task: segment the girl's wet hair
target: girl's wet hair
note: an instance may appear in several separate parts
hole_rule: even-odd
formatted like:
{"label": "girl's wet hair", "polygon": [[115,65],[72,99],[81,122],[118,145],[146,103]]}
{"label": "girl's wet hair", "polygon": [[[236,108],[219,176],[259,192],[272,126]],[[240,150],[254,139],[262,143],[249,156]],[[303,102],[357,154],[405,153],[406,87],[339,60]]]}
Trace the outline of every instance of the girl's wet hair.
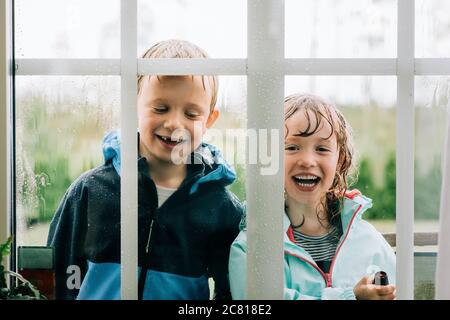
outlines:
{"label": "girl's wet hair", "polygon": [[[307,120],[308,126],[304,131],[300,130],[291,134],[295,136],[306,137],[313,135],[321,129],[325,120],[331,126],[331,133],[329,138],[335,135],[339,153],[338,162],[334,179],[331,187],[322,201],[321,205],[327,214],[328,220],[333,226],[339,225],[339,217],[341,209],[341,202],[349,186],[348,180],[351,175],[354,166],[353,159],[354,152],[352,139],[351,128],[340,111],[332,104],[325,101],[321,98],[317,96],[309,94],[294,94],[286,97],[284,103],[285,113],[285,121],[298,112],[302,112]],[[286,125],[286,132],[285,139],[290,134]]]}

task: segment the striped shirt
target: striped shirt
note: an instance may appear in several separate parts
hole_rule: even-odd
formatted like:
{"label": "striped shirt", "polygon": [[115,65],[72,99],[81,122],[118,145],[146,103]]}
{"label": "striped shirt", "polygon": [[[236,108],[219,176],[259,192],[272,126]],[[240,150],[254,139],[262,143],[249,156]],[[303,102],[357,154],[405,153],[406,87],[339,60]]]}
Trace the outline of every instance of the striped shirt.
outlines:
{"label": "striped shirt", "polygon": [[334,257],[339,240],[343,232],[338,228],[333,227],[331,231],[325,235],[319,236],[310,236],[303,234],[299,231],[293,230],[295,244],[307,251],[312,257],[317,264],[323,271],[327,273]]}

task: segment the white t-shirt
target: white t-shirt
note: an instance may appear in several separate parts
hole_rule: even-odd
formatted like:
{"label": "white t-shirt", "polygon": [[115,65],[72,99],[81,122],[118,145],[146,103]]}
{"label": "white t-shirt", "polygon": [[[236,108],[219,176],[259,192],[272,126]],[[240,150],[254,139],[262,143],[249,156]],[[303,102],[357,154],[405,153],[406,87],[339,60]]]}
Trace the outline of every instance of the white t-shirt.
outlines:
{"label": "white t-shirt", "polygon": [[169,188],[156,185],[157,192],[158,198],[158,207],[161,207],[166,200],[176,191],[176,188]]}

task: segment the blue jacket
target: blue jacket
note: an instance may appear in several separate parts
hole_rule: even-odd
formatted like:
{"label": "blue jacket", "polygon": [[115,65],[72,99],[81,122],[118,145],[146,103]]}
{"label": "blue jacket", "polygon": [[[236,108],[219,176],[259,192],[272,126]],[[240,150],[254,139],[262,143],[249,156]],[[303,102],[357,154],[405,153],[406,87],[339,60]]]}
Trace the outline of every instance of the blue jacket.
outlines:
{"label": "blue jacket", "polygon": [[[345,196],[341,218],[343,234],[340,240],[328,274],[323,273],[309,254],[302,248],[296,245],[293,240],[293,233],[288,216],[284,213],[284,299],[288,300],[311,299],[355,299],[353,288],[364,276],[380,270],[387,272],[390,284],[395,284],[396,268],[396,260],[394,251],[379,232],[370,224],[362,218],[363,213],[372,206],[372,201],[355,190]],[[233,299],[245,299],[246,293],[246,254],[247,248],[246,231],[242,230],[231,247],[229,265],[231,290]]]}
{"label": "blue jacket", "polygon": [[[211,145],[204,144],[191,155],[191,164],[187,164],[187,176],[178,189],[159,208],[156,187],[150,176],[145,157],[138,157],[138,282],[140,299],[210,299],[208,277],[215,278],[215,299],[231,298],[228,279],[228,261],[230,245],[239,232],[239,224],[243,209],[237,198],[224,187],[235,180],[235,174],[221,156],[219,151]],[[116,131],[105,136],[103,147],[105,163],[79,177],[68,189],[51,223],[47,245],[55,247],[56,274],[56,299],[120,299],[120,136]],[[67,272],[69,266],[77,266],[81,272],[81,287],[77,287],[72,274]]]}

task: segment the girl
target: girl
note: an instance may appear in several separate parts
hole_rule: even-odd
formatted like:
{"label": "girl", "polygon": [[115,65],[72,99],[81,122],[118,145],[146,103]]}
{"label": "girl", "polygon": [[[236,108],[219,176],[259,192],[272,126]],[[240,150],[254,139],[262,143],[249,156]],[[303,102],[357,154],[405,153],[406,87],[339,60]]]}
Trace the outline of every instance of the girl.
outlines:
{"label": "girl", "polygon": [[[353,157],[350,128],[342,114],[332,105],[315,96],[295,94],[285,98],[285,206],[284,223],[285,227],[284,240],[284,299],[382,299],[389,300],[395,298],[395,255],[391,247],[374,227],[362,219],[362,214],[372,206],[372,201],[356,190],[347,191],[347,178],[352,167]],[[234,299],[244,299],[246,287],[246,233],[244,228],[232,244],[229,263],[231,291]],[[382,269],[388,274],[390,285],[382,286],[373,284],[373,273]]]}

